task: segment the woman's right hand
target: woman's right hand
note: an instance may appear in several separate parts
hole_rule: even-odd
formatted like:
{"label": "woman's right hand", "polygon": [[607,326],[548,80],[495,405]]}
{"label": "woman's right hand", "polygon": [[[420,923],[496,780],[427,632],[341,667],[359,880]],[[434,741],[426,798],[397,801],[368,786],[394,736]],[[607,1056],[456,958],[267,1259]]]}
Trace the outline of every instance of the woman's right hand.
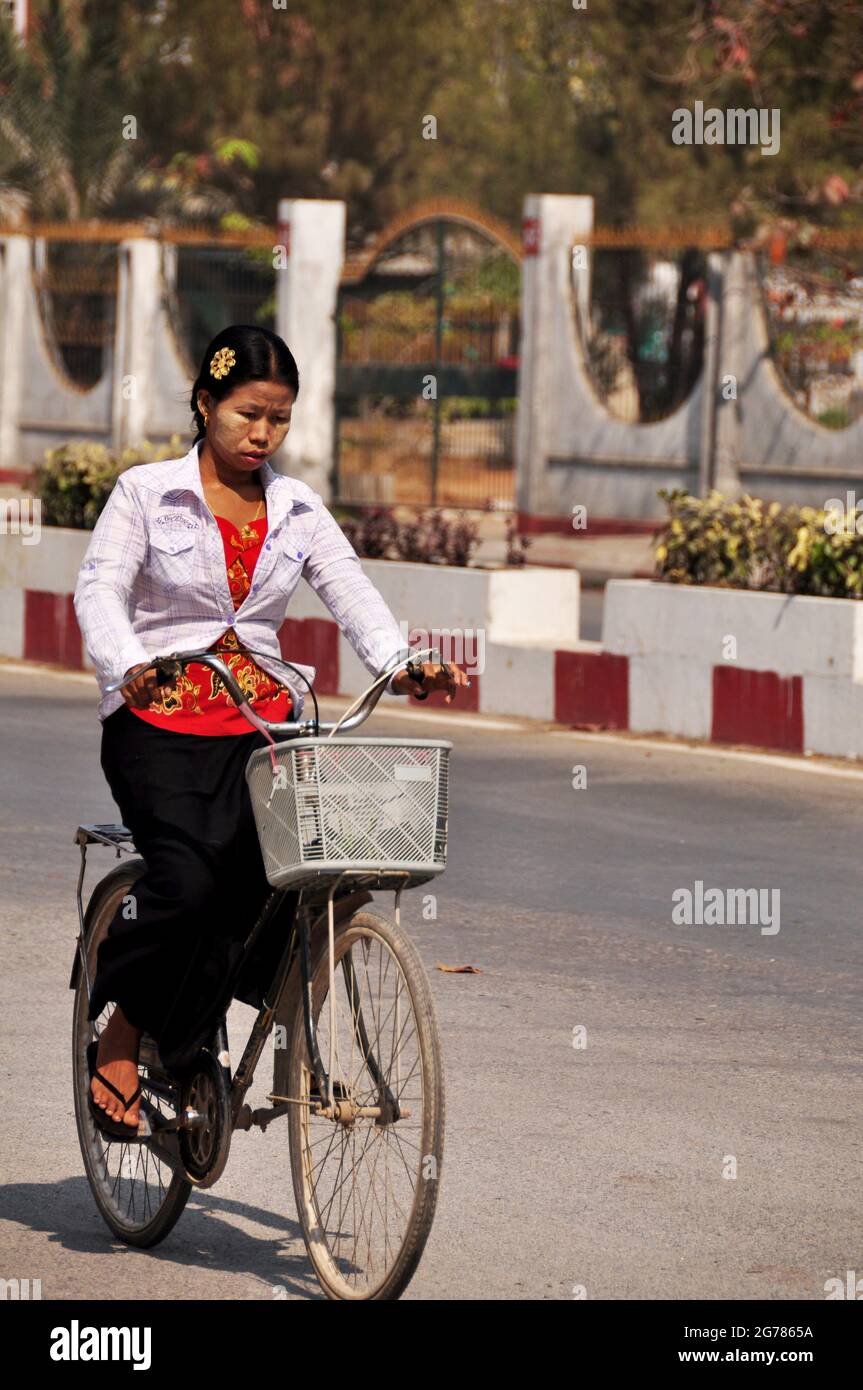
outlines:
{"label": "woman's right hand", "polygon": [[[124,676],[129,677],[136,671],[141,673],[121,687],[121,692],[127,704],[139,709],[146,709],[155,700],[159,700],[161,693],[161,688],[158,682],[155,669],[144,664],[129,669]],[[170,688],[175,684],[175,678],[171,677],[165,684]]]}

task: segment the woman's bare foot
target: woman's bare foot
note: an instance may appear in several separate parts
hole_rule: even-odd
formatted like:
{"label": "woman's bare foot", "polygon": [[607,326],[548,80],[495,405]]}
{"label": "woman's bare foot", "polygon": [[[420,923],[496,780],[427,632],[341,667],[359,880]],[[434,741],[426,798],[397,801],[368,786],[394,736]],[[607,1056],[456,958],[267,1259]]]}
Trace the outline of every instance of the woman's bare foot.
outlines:
{"label": "woman's bare foot", "polygon": [[[99,1039],[96,1067],[124,1096],[131,1096],[137,1088],[139,1080],[137,1062],[141,1031],[130,1024],[117,1005]],[[121,1120],[132,1129],[137,1129],[140,1116],[140,1096],[124,1113],[122,1103],[94,1077],[90,1086],[95,1103],[112,1119]]]}

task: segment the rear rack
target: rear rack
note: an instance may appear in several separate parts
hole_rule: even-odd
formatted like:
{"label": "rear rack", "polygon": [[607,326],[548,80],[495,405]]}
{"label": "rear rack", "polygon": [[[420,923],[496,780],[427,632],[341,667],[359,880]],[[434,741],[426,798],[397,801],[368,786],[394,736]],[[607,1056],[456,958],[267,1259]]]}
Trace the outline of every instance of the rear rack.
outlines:
{"label": "rear rack", "polygon": [[123,825],[111,824],[95,824],[91,825],[82,825],[77,828],[74,842],[83,847],[93,843],[103,843],[116,847],[118,858],[121,846],[133,839],[132,832]]}

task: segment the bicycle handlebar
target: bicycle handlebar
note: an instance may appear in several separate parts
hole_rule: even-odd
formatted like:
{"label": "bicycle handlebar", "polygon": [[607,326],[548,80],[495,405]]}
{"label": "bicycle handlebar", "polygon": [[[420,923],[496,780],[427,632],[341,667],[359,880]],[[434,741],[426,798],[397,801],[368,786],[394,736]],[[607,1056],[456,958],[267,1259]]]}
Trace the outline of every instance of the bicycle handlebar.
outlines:
{"label": "bicycle handlebar", "polygon": [[104,694],[114,693],[147,671],[155,670],[160,684],[165,684],[169,678],[179,676],[186,665],[194,661],[206,666],[218,676],[240,710],[253,726],[283,738],[303,737],[340,730],[348,731],[358,727],[369,717],[379,701],[389,678],[409,660],[428,655],[435,661],[441,656],[437,647],[409,651],[408,657],[401,657],[376,677],[357,710],[342,721],[323,723],[315,719],[301,721],[271,721],[251,709],[244,693],[233,673],[222,659],[211,652],[174,653],[153,659],[149,664],[105,687]]}

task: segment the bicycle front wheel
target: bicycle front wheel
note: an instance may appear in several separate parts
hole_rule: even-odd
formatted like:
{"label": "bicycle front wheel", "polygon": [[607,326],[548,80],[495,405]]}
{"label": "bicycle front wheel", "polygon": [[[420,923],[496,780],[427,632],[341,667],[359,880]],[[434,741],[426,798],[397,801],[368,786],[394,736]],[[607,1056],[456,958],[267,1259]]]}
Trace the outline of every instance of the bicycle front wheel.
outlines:
{"label": "bicycle front wheel", "polygon": [[430,990],[421,959],[407,935],[376,913],[361,911],[335,928],[335,1031],[331,1027],[326,920],[312,938],[312,1006],[321,1058],[328,1069],[332,1036],[337,1119],[315,1114],[311,1095],[315,1086],[306,1040],[299,968],[292,972],[284,1013],[286,1054],[274,1073],[294,1102],[288,1114],[292,1178],[298,1213],[309,1255],[326,1296],[341,1300],[398,1299],[415,1272],[434,1218],[443,1155],[444,1093],[441,1053]]}

